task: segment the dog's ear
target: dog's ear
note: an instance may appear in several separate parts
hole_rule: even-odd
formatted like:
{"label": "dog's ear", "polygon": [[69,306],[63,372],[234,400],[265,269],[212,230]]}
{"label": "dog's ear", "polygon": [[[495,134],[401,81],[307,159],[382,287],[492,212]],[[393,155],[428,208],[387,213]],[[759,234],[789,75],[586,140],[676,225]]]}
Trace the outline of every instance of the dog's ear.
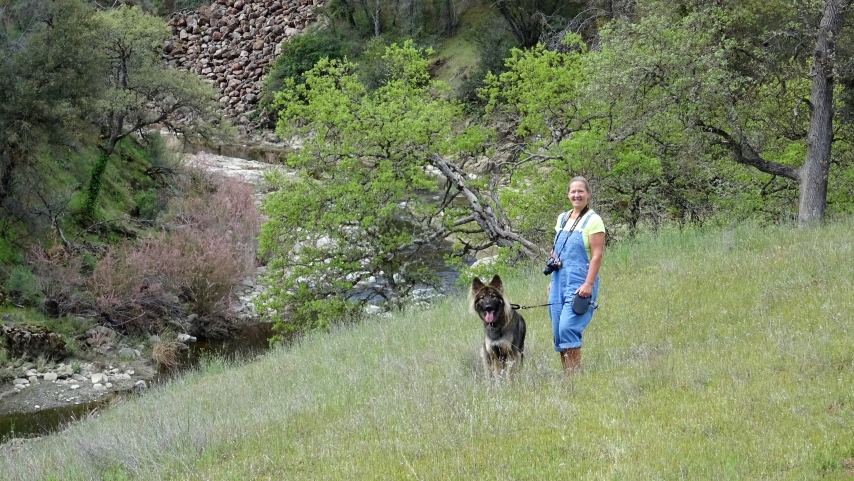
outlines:
{"label": "dog's ear", "polygon": [[471,292],[474,293],[484,288],[485,286],[482,281],[478,277],[474,277],[473,282],[472,280]]}
{"label": "dog's ear", "polygon": [[503,293],[503,284],[501,279],[499,275],[497,273],[492,279],[492,280],[489,285],[494,288],[498,290],[502,293]]}

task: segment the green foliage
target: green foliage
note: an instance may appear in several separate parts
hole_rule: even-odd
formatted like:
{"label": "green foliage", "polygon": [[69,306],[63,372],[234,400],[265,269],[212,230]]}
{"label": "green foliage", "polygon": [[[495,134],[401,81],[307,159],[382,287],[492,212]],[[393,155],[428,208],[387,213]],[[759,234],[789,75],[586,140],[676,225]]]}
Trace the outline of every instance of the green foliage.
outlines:
{"label": "green foliage", "polygon": [[365,46],[359,56],[358,61],[354,66],[354,70],[360,81],[368,91],[375,90],[381,86],[388,80],[390,73],[384,59],[389,44],[385,37],[373,38],[365,42]]}
{"label": "green foliage", "polygon": [[45,317],[39,319],[39,323],[50,329],[50,330],[59,334],[68,342],[81,335],[98,324],[96,319],[73,316],[69,315],[55,318]]}
{"label": "green foliage", "polygon": [[475,45],[476,63],[466,74],[466,78],[462,83],[458,92],[458,98],[464,101],[474,103],[479,101],[477,91],[485,86],[485,78],[488,74],[499,75],[507,70],[505,59],[511,55],[512,48],[517,46],[516,41],[506,31],[501,24],[499,17],[490,15],[480,20],[478,24],[464,31],[460,35]]}
{"label": "green foliage", "polygon": [[149,189],[144,191],[137,192],[134,197],[134,200],[137,206],[138,212],[138,217],[143,220],[151,221],[156,220],[158,213],[162,211],[165,206],[162,202],[159,201],[159,197],[154,190]]}
{"label": "green foliage", "polygon": [[343,30],[331,28],[312,28],[300,35],[294,36],[281,45],[282,54],[277,57],[265,79],[264,92],[260,101],[264,104],[271,104],[274,99],[274,94],[282,88],[285,79],[293,78],[298,85],[305,82],[304,74],[312,68],[320,60],[324,58],[333,59],[342,59],[353,51],[352,39],[350,41]]}
{"label": "green foliage", "polygon": [[10,240],[0,237],[0,266],[8,265],[20,260],[20,254],[14,247]]}
{"label": "green foliage", "polygon": [[[650,0],[638,3],[634,21],[614,21],[601,31],[601,54],[597,55],[592,81],[603,105],[607,107],[612,118],[610,138],[621,141],[635,137],[654,148],[663,162],[665,179],[679,186],[675,195],[662,185],[673,213],[689,221],[715,221],[715,211],[722,206],[725,213],[774,221],[789,219],[800,187],[809,181],[798,174],[809,145],[806,136],[811,116],[804,107],[811,94],[812,48],[824,2],[813,2],[796,11],[779,2],[732,2],[720,4],[683,4]],[[740,171],[721,164],[720,159],[733,159],[753,169]],[[840,69],[848,69],[848,50],[839,51]],[[847,142],[851,134],[836,127],[836,139]],[[831,169],[830,178],[839,174],[838,169]]]}
{"label": "green foliage", "polygon": [[[212,88],[193,73],[166,68],[161,61],[159,53],[163,43],[170,35],[164,21],[146,13],[139,7],[125,6],[97,13],[100,41],[98,46],[108,55],[104,73],[107,87],[98,100],[97,109],[92,120],[102,131],[100,148],[109,159],[119,142],[132,134],[143,134],[148,127],[167,120],[181,108],[193,112],[193,121],[174,126],[186,135],[225,135],[225,130],[216,128],[212,121],[217,120],[215,94]],[[103,157],[93,167],[84,213],[91,214],[100,194]]]}
{"label": "green foliage", "polygon": [[103,176],[107,166],[109,158],[109,153],[101,152],[92,170],[91,178],[87,190],[87,195],[82,214],[87,218],[94,219]]}
{"label": "green foliage", "polygon": [[507,71],[498,75],[490,73],[485,77],[485,87],[478,92],[486,103],[486,111],[501,120],[510,122],[507,128],[515,131],[505,140],[513,142],[517,155],[506,160],[507,169],[512,171],[509,187],[501,192],[501,203],[519,231],[547,245],[551,243],[553,221],[566,207],[566,191],[569,180],[576,175],[586,174],[594,184],[594,194],[599,195],[595,186],[606,175],[634,177],[642,166],[633,160],[648,159],[635,151],[623,152],[623,157],[634,154],[634,159],[617,159],[617,166],[607,160],[604,139],[607,122],[583,94],[588,82],[590,57],[578,36],[568,36],[564,43],[576,47],[566,52],[548,51],[541,45],[529,50],[514,49],[506,61]]}
{"label": "green foliage", "polygon": [[146,11],[154,11],[157,15],[162,17],[177,11],[190,10],[195,10],[201,6],[209,3],[209,0],[141,0],[139,3],[144,7]]}
{"label": "green foliage", "polygon": [[7,269],[3,283],[3,288],[14,304],[19,305],[34,306],[38,304],[43,296],[40,285],[36,277],[28,267],[23,265],[13,265]]}
{"label": "green foliage", "polygon": [[63,160],[71,147],[76,148],[92,134],[84,120],[100,92],[101,53],[91,46],[96,43],[93,11],[85,2],[72,0],[60,2],[35,0],[4,2],[2,22],[0,26],[0,237],[21,239],[41,234],[43,229],[61,216],[67,196],[66,190],[73,190],[75,183],[67,181]]}
{"label": "green foliage", "polygon": [[[276,323],[297,322],[296,329],[326,326],[331,315],[339,315],[375,297],[398,303],[418,283],[432,284],[436,280],[417,252],[430,247],[433,235],[443,222],[424,194],[436,190],[436,181],[425,172],[427,156],[433,152],[451,154],[473,149],[483,137],[477,127],[456,131],[452,126],[462,118],[459,104],[445,100],[449,90],[442,84],[430,82],[427,70],[429,51],[419,51],[409,42],[388,47],[382,61],[388,77],[380,87],[370,92],[349,63],[324,58],[306,76],[305,84],[298,85],[291,79],[276,99],[280,108],[278,132],[284,139],[294,135],[306,140],[301,150],[288,158],[289,165],[300,170],[302,179],[290,182],[283,176],[270,176],[269,181],[278,188],[266,196],[262,209],[267,218],[258,241],[262,255],[268,255],[268,291],[258,307],[274,309]],[[297,319],[284,318],[289,305],[297,309]],[[373,276],[378,283],[366,283]]]}
{"label": "green foliage", "polygon": [[423,40],[450,35],[459,25],[459,12],[473,5],[456,3],[446,0],[410,1],[391,1],[331,0],[321,10],[338,24],[336,28],[348,28],[359,38],[374,38],[381,36],[394,40],[407,39]]}

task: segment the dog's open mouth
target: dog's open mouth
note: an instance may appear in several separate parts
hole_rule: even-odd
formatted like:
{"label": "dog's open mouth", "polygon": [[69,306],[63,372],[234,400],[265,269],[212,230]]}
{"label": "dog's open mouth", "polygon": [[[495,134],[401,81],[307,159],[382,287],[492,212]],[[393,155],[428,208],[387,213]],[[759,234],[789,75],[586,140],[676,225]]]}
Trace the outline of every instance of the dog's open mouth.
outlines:
{"label": "dog's open mouth", "polygon": [[483,318],[486,323],[492,323],[494,320],[494,311],[485,311],[484,314],[484,318]]}

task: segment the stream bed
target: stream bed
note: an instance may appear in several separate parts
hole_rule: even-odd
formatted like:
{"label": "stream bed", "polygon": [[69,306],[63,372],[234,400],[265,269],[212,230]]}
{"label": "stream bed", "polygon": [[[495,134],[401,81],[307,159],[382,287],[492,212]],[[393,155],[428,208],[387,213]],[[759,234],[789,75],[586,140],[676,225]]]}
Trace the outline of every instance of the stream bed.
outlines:
{"label": "stream bed", "polygon": [[[0,414],[0,445],[14,438],[30,438],[49,434],[60,430],[70,423],[94,415],[122,397],[138,395],[132,389],[112,391],[94,400],[84,400],[74,404],[36,409],[31,411]],[[273,334],[271,323],[256,323],[243,326],[233,338],[223,341],[200,341],[188,343],[188,349],[183,352],[178,366],[170,370],[159,370],[148,385],[164,382],[197,367],[205,358],[222,358],[235,361],[251,360],[269,349],[269,340]]]}

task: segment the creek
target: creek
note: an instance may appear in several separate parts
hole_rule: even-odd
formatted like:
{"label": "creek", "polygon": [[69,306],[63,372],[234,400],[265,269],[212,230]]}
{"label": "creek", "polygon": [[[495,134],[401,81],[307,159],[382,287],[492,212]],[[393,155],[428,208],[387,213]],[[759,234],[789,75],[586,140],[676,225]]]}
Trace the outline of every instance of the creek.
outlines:
{"label": "creek", "polygon": [[[250,361],[267,350],[272,334],[272,325],[268,323],[251,323],[242,327],[233,338],[223,341],[200,341],[188,343],[188,349],[183,351],[178,366],[170,370],[160,370],[150,384],[167,381],[197,367],[205,358],[222,358],[239,361]],[[105,409],[123,396],[136,395],[131,392],[114,391],[94,401],[27,412],[0,415],[0,445],[14,438],[26,438],[45,435],[60,430],[73,421],[85,418]],[[272,164],[252,159],[266,157],[258,149],[248,149],[227,152],[236,156],[201,153],[184,155],[187,161],[197,163],[212,171],[244,179],[255,187],[256,199],[259,203],[263,194],[262,175]],[[422,250],[417,254],[428,263],[440,279],[439,291],[423,286],[416,286],[413,297],[423,300],[442,295],[442,291],[451,289],[460,274],[445,265],[444,256],[451,245],[447,243]],[[279,158],[280,151],[276,151],[275,158]]]}
{"label": "creek", "polygon": [[[172,369],[160,369],[150,383],[155,384],[169,380],[199,366],[203,360],[210,358],[221,358],[232,361],[249,361],[269,349],[269,340],[273,334],[271,323],[255,323],[242,326],[231,339],[220,341],[200,341],[188,343],[188,348],[181,353],[178,365]],[[123,396],[136,395],[129,391],[113,391],[94,401],[82,402],[75,404],[27,412],[0,415],[0,444],[14,438],[26,438],[45,435],[60,430],[69,423],[85,418],[109,407],[112,403]]]}

